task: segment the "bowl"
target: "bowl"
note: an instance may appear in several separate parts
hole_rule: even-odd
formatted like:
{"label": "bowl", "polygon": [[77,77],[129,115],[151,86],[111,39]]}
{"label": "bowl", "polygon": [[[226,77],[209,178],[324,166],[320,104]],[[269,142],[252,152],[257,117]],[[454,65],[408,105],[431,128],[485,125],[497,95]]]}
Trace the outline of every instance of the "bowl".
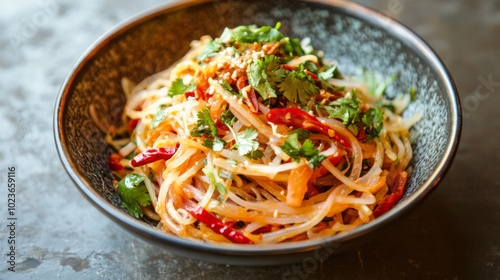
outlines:
{"label": "bowl", "polygon": [[[274,265],[304,261],[308,258],[322,259],[349,248],[371,236],[373,232],[407,212],[431,192],[443,177],[452,162],[459,142],[461,127],[460,101],[452,77],[434,51],[420,38],[407,28],[394,20],[370,9],[351,2],[335,1],[241,1],[180,1],[160,6],[136,16],[113,28],[89,48],[71,70],[63,84],[55,105],[54,130],[57,149],[63,165],[81,193],[103,213],[128,231],[177,255],[218,263],[237,265]],[[399,79],[388,88],[388,94],[404,91],[413,85],[417,90],[417,97],[404,113],[423,112],[424,118],[414,126],[421,133],[414,145],[414,156],[411,162],[412,171],[403,198],[392,210],[378,218],[349,232],[319,240],[310,240],[263,246],[216,245],[194,242],[157,230],[150,221],[136,219],[124,212],[112,184],[113,177],[107,163],[108,156],[114,151],[104,142],[103,135],[90,118],[88,111],[89,104],[93,103],[98,111],[106,115],[107,121],[118,125],[125,101],[120,84],[122,76],[138,82],[151,75],[165,69],[185,54],[191,41],[207,34],[217,38],[224,28],[250,24],[275,26],[276,22],[281,22],[281,30],[286,36],[302,38],[309,37],[316,48],[323,50],[327,59],[335,59],[344,75],[354,74],[361,68],[377,71],[384,75],[399,74]]]}

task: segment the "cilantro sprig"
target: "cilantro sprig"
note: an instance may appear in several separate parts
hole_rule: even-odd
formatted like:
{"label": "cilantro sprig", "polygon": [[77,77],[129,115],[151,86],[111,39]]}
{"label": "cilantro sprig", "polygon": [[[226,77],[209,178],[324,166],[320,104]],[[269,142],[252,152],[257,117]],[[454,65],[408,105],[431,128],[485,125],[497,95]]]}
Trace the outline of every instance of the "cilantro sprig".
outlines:
{"label": "cilantro sprig", "polygon": [[319,89],[312,77],[306,73],[304,63],[292,70],[287,70],[283,68],[281,59],[272,55],[252,62],[248,67],[247,72],[249,83],[261,96],[265,100],[283,95],[289,101],[302,105],[306,105],[313,95],[319,93]]}
{"label": "cilantro sprig", "polygon": [[222,139],[218,135],[218,129],[215,123],[212,119],[208,108],[204,108],[197,113],[198,119],[196,127],[191,130],[190,135],[194,137],[201,137],[203,136],[208,137],[203,139],[203,145],[208,147],[215,151],[221,151],[225,147],[227,143]]}
{"label": "cilantro sprig", "polygon": [[194,81],[190,81],[192,82],[188,85],[185,85],[182,78],[179,78],[174,81],[173,81],[171,86],[168,92],[168,95],[171,97],[183,94],[187,92],[194,91],[196,88]]}
{"label": "cilantro sprig", "polygon": [[276,87],[278,84],[283,82],[286,76],[286,70],[280,67],[282,63],[278,57],[271,55],[264,58],[254,61],[248,66],[247,70],[248,80],[250,85],[261,95],[264,100],[277,97],[277,92]]}
{"label": "cilantro sprig", "polygon": [[351,91],[349,97],[340,98],[323,107],[329,114],[330,118],[335,118],[343,121],[343,125],[347,127],[354,135],[358,135],[360,126],[366,135],[366,140],[370,140],[379,136],[383,126],[383,122],[384,118],[382,109],[378,106],[370,108],[364,112],[360,108],[361,101],[356,96],[356,92]]}
{"label": "cilantro sprig", "polygon": [[239,133],[235,132],[232,126],[236,120],[233,114],[229,110],[225,110],[221,115],[220,119],[222,123],[226,125],[233,135],[235,142],[235,146],[238,151],[239,155],[248,157],[248,158],[256,160],[264,156],[263,152],[259,150],[259,142],[255,140],[258,136],[258,132],[254,129],[248,128]]}
{"label": "cilantro sprig", "polygon": [[231,30],[226,28],[220,38],[224,41],[229,41],[232,43],[253,43],[257,42],[260,43],[273,42],[277,42],[284,38],[284,35],[278,30],[282,24],[278,23],[274,28],[270,26],[264,26],[258,27],[255,25],[243,26],[239,26]]}
{"label": "cilantro sprig", "polygon": [[150,205],[151,199],[144,183],[145,177],[141,175],[130,173],[125,176],[124,178],[119,181],[117,190],[118,194],[122,200],[122,204],[129,213],[133,216],[137,218],[142,217],[143,213],[141,207],[144,207]]}
{"label": "cilantro sprig", "polygon": [[331,118],[341,119],[343,121],[343,125],[347,127],[354,135],[358,135],[358,131],[360,116],[362,113],[360,107],[359,108],[360,102],[357,98],[353,90],[350,98],[344,97],[345,98],[340,98],[335,101],[330,103],[329,106],[323,106],[328,113]]}
{"label": "cilantro sprig", "polygon": [[314,145],[310,139],[306,139],[301,145],[300,141],[301,141],[309,136],[309,132],[305,130],[299,129],[300,130],[295,130],[290,133],[285,142],[280,148],[293,159],[298,163],[302,157],[309,161],[309,165],[311,169],[320,166],[321,162],[327,157],[321,154],[320,154],[318,149]]}
{"label": "cilantro sprig", "polygon": [[306,73],[303,64],[302,64],[293,71],[287,71],[285,79],[278,85],[278,88],[289,101],[303,105],[307,104],[313,95],[319,93],[319,90],[311,76]]}
{"label": "cilantro sprig", "polygon": [[195,58],[202,61],[211,57],[216,56],[223,46],[224,45],[220,42],[215,40],[210,40],[203,48],[203,49],[200,55],[199,55]]}

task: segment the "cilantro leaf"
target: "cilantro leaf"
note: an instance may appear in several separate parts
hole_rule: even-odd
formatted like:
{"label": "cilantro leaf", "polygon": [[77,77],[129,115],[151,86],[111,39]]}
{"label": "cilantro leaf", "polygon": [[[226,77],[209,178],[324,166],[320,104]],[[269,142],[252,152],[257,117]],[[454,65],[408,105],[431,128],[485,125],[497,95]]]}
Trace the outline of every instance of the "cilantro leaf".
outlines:
{"label": "cilantro leaf", "polygon": [[213,151],[220,152],[225,147],[227,143],[222,139],[218,137],[214,137],[213,139],[211,138],[204,138],[203,141],[203,145],[213,150]]}
{"label": "cilantro leaf", "polygon": [[212,119],[208,108],[204,108],[198,112],[197,116],[198,116],[197,126],[191,130],[190,135],[196,137],[206,136],[210,138],[203,139],[203,144],[208,147],[215,151],[220,151],[224,148],[227,143],[222,139],[218,137],[218,129],[215,123]]}
{"label": "cilantro leaf", "polygon": [[272,56],[266,56],[265,58],[254,61],[248,66],[247,71],[248,80],[250,85],[261,95],[264,100],[271,98],[277,97],[277,93],[275,89],[275,86],[280,83],[284,80],[286,74],[286,70],[281,67],[281,63],[279,58],[275,56],[271,55]]}
{"label": "cilantro leaf", "polygon": [[286,37],[281,40],[281,44],[280,49],[283,53],[290,56],[291,57],[302,56],[306,54],[305,50],[302,47],[298,38],[294,38],[292,39],[288,37]]}
{"label": "cilantro leaf", "polygon": [[347,127],[354,135],[358,135],[360,123],[362,123],[362,126],[367,136],[366,140],[370,140],[379,136],[383,126],[383,121],[384,119],[383,112],[380,106],[376,106],[369,109],[365,112],[362,111],[359,106],[361,102],[357,99],[354,91],[351,92],[351,98],[344,97],[340,98],[326,106],[322,107],[329,113],[329,117],[343,120],[343,125]]}
{"label": "cilantro leaf", "polygon": [[293,71],[287,71],[284,81],[279,84],[278,88],[289,101],[303,105],[306,105],[309,101],[312,95],[319,93],[319,88],[315,85],[314,80],[304,71],[304,67],[302,64]]}
{"label": "cilantro leaf", "polygon": [[171,86],[168,92],[168,95],[171,97],[183,94],[187,92],[193,91],[197,88],[196,87],[193,80],[189,85],[186,86],[184,83],[182,78],[179,78],[174,81],[173,81]]}
{"label": "cilantro leaf", "polygon": [[336,66],[331,66],[331,67],[324,71],[319,73],[318,76],[321,79],[325,81],[335,77],[338,75],[338,70]]}
{"label": "cilantro leaf", "polygon": [[375,106],[377,107],[371,108],[366,112],[364,114],[362,118],[362,121],[365,126],[365,131],[367,135],[367,140],[369,140],[378,137],[383,127],[383,122],[384,118],[383,113],[379,106]]}
{"label": "cilantro leaf", "polygon": [[256,160],[257,160],[263,157],[264,155],[264,153],[260,150],[257,149],[257,150],[249,152],[250,153],[245,154],[245,156],[251,159]]}
{"label": "cilantro leaf", "polygon": [[156,112],[152,122],[150,126],[150,130],[156,128],[165,118],[167,114],[165,109],[164,111],[164,107],[162,107]]}
{"label": "cilantro leaf", "polygon": [[237,27],[232,30],[230,39],[232,43],[252,43],[256,42],[260,43],[271,42],[277,42],[284,38],[283,34],[278,30],[279,24],[274,28],[269,26],[265,26],[257,27],[256,25],[242,26]]}
{"label": "cilantro leaf", "polygon": [[221,122],[227,126],[232,126],[237,120],[237,119],[230,110],[226,110],[221,114],[220,118]]}
{"label": "cilantro leaf", "polygon": [[310,139],[306,139],[302,145],[300,145],[299,138],[299,133],[291,133],[287,138],[284,144],[280,146],[282,150],[294,159],[295,161],[299,162],[301,157],[303,157],[309,160],[309,164],[312,169],[319,166],[326,157],[318,152],[320,151],[316,149]]}
{"label": "cilantro leaf", "polygon": [[150,130],[155,128],[166,118],[167,114],[165,108],[170,107],[170,105],[166,105],[164,104],[160,106],[159,107],[159,108],[157,112],[156,112],[152,122],[150,126]]}
{"label": "cilantro leaf", "polygon": [[247,157],[251,159],[260,159],[263,155],[262,151],[258,150],[259,142],[255,140],[258,136],[258,132],[254,129],[248,128],[238,134],[236,134],[232,126],[235,123],[236,119],[229,109],[222,113],[220,118],[221,122],[227,126],[233,135],[236,143],[235,145],[238,151],[239,155]]}
{"label": "cilantro leaf", "polygon": [[347,127],[354,135],[358,135],[358,123],[360,116],[362,113],[359,107],[360,101],[356,97],[356,96],[353,90],[351,93],[351,98],[345,98],[347,97],[340,98],[330,103],[330,106],[324,106],[325,110],[327,111],[331,118],[335,118],[343,120],[343,125]]}
{"label": "cilantro leaf", "polygon": [[205,45],[203,49],[201,54],[196,57],[197,60],[203,61],[208,58],[215,56],[220,50],[222,47],[222,43],[221,43],[217,41],[212,40],[207,44]]}
{"label": "cilantro leaf", "polygon": [[202,110],[198,112],[197,116],[198,116],[197,126],[190,132],[191,136],[195,137],[199,137],[204,135],[214,137],[218,136],[218,131],[217,127],[211,117],[210,112],[208,108],[203,108]]}
{"label": "cilantro leaf", "polygon": [[257,138],[258,134],[256,130],[249,128],[248,128],[238,134],[236,140],[236,146],[240,155],[246,155],[252,152],[257,150],[259,146],[259,141],[258,143],[255,139]]}
{"label": "cilantro leaf", "polygon": [[310,137],[311,132],[307,130],[299,128],[300,129],[296,129],[290,132],[290,134],[297,134],[298,140],[301,141],[305,140],[306,139]]}
{"label": "cilantro leaf", "polygon": [[119,181],[117,191],[119,195],[122,200],[122,204],[130,214],[136,218],[142,217],[143,213],[141,207],[144,207],[150,205],[151,198],[143,181],[144,181],[145,177],[141,175],[130,173],[132,174],[127,174],[124,178]]}
{"label": "cilantro leaf", "polygon": [[220,84],[221,82],[221,84],[223,88],[224,89],[229,93],[233,95],[240,96],[240,94],[232,88],[230,84],[228,83],[226,79],[222,78]]}

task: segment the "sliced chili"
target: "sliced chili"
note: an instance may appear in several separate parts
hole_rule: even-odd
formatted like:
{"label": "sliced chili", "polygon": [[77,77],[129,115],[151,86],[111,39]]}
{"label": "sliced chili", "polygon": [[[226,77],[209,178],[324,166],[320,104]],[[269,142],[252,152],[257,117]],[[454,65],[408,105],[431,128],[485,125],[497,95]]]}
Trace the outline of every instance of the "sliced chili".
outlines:
{"label": "sliced chili", "polygon": [[387,212],[394,207],[394,206],[402,197],[404,193],[405,188],[408,176],[407,172],[401,171],[396,177],[393,183],[390,188],[390,194],[386,196],[382,199],[377,207],[373,212],[374,217],[378,217],[383,214]]}
{"label": "sliced chili", "polygon": [[139,119],[132,119],[128,122],[128,126],[127,126],[129,133],[132,133],[135,129],[139,121]]}
{"label": "sliced chili", "polygon": [[270,232],[273,230],[273,225],[269,224],[265,226],[264,226],[253,231],[252,234],[262,234]]}
{"label": "sliced chili", "polygon": [[185,208],[192,216],[215,232],[222,235],[234,243],[243,244],[253,244],[254,242],[244,235],[238,231],[233,228],[231,224],[226,224],[206,210],[204,208],[200,207],[191,206],[186,204]]}
{"label": "sliced chili", "polygon": [[136,167],[151,163],[160,160],[167,160],[171,158],[175,153],[177,151],[178,147],[173,147],[175,148],[152,148],[142,152],[134,157],[131,162],[132,166]]}
{"label": "sliced chili", "polygon": [[351,148],[350,144],[344,137],[339,134],[334,132],[329,126],[324,124],[314,117],[299,108],[276,108],[270,110],[267,115],[268,121],[276,124],[280,124],[296,128],[300,128],[311,131],[320,133],[332,138],[336,141],[343,146],[347,148]]}
{"label": "sliced chili", "polygon": [[108,159],[108,165],[112,171],[117,171],[124,170],[125,168],[120,162],[121,158],[122,159],[124,158],[118,153],[114,153],[110,155]]}

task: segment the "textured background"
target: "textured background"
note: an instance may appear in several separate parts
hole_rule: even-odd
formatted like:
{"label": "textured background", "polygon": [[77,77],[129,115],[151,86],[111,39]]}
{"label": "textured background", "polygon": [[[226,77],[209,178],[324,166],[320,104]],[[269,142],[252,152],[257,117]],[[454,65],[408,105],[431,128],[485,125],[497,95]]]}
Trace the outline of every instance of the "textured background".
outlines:
{"label": "textured background", "polygon": [[[463,104],[464,118],[462,140],[455,162],[437,190],[415,210],[379,232],[373,241],[347,252],[334,256],[322,263],[307,263],[278,267],[231,267],[184,259],[160,250],[130,235],[94,209],[74,187],[58,159],[53,139],[52,126],[53,109],[57,93],[68,71],[90,44],[106,31],[129,16],[166,1],[152,0],[128,2],[113,0],[102,1],[34,0],[19,1],[1,0],[0,9],[0,179],[0,279],[304,279],[500,279],[500,202],[499,155],[500,121],[498,107],[500,103],[500,2],[492,0],[467,1],[395,0],[359,1],[399,20],[425,39],[441,57],[455,78]],[[16,262],[16,273],[7,272],[7,239],[9,234],[7,226],[7,167],[16,167]]]}

